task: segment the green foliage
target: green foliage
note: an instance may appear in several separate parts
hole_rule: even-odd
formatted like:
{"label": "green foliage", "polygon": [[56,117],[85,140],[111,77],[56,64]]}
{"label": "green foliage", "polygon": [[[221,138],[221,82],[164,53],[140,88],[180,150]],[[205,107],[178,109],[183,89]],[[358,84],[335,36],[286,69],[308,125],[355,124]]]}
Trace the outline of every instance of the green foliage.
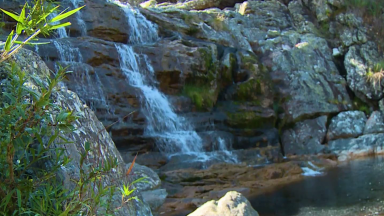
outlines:
{"label": "green foliage", "polygon": [[[102,209],[107,214],[111,214],[119,209],[111,206],[112,197],[117,190],[115,186],[104,186],[103,181],[110,171],[118,166],[116,158],[102,159],[101,155],[97,155],[96,167],[88,163],[90,157],[91,143],[84,143],[84,152],[80,152],[80,173],[78,179],[72,179],[74,183],[74,189],[70,190],[64,187],[57,175],[71,160],[65,153],[65,149],[56,147],[70,142],[65,139],[65,134],[72,133],[75,129],[73,123],[79,118],[78,114],[68,110],[64,110],[53,103],[51,96],[59,82],[63,79],[66,72],[62,67],[52,79],[48,77],[43,81],[36,77],[32,77],[21,70],[15,64],[11,64],[8,69],[7,79],[2,81],[6,86],[1,99],[0,116],[0,152],[0,197],[4,197],[0,201],[0,215],[94,215]],[[124,187],[121,205],[137,197],[130,196],[134,191],[133,184],[144,179],[139,179]],[[40,87],[40,91],[28,87],[28,80],[32,80]]]}
{"label": "green foliage", "polygon": [[364,112],[366,115],[370,115],[372,111],[371,110],[369,106],[367,104],[357,97],[354,97],[353,101],[352,102],[353,107],[356,111],[357,110]]}
{"label": "green foliage", "polygon": [[[38,36],[41,33],[45,35],[48,35],[50,31],[63,27],[69,26],[71,23],[68,22],[60,24],[54,24],[72,15],[84,7],[84,6],[75,9],[67,12],[65,10],[60,13],[56,16],[49,20],[46,19],[52,13],[56,12],[59,6],[51,7],[50,3],[47,7],[44,0],[34,0],[33,6],[30,6],[27,2],[23,7],[19,15],[5,10],[0,8],[0,10],[13,19],[17,22],[16,31],[13,30],[8,36],[6,43],[2,44],[3,48],[1,52],[0,62],[4,61],[17,52],[22,46],[27,44],[31,44],[35,45],[36,43],[29,42]],[[22,41],[17,41],[18,37],[25,32],[27,38]]]}
{"label": "green foliage", "polygon": [[[12,31],[3,47],[0,62],[1,75],[0,118],[0,215],[57,215],[61,216],[74,215],[95,215],[99,214],[110,215],[119,210],[126,201],[138,198],[129,196],[134,192],[133,184],[143,179],[137,180],[127,186],[123,186],[122,202],[120,207],[112,207],[112,198],[118,191],[115,186],[104,186],[105,178],[112,170],[117,168],[117,158],[104,159],[101,154],[97,155],[91,155],[91,149],[100,149],[99,143],[84,143],[84,150],[80,152],[79,175],[73,180],[69,191],[68,184],[64,185],[61,178],[65,169],[72,169],[66,166],[72,162],[63,145],[71,143],[65,137],[76,130],[74,123],[80,118],[79,114],[69,110],[65,110],[56,104],[52,97],[58,85],[63,79],[67,72],[61,67],[53,77],[48,76],[43,79],[32,74],[27,74],[14,63],[8,63],[2,62],[17,52],[23,45],[27,44],[40,33],[47,34],[52,30],[69,25],[69,23],[59,24],[52,24],[77,12],[80,8],[66,12],[64,11],[49,21],[45,19],[58,8],[56,7],[47,7],[43,0],[35,0],[32,8],[26,3],[19,15],[0,9],[6,14],[17,21],[16,32]],[[24,33],[29,37],[23,41],[17,41],[18,36]]]}
{"label": "green foliage", "polygon": [[203,86],[198,86],[194,85],[186,84],[183,89],[183,93],[182,94],[190,98],[195,106],[196,106],[196,109],[200,111],[204,111],[208,110],[213,107],[216,101],[217,95],[217,93],[212,91],[209,87]]}
{"label": "green foliage", "polygon": [[384,5],[384,1],[380,0],[347,0],[349,1],[345,1],[346,6],[354,9],[358,9],[362,10],[365,14],[373,16],[379,16],[383,13]]}

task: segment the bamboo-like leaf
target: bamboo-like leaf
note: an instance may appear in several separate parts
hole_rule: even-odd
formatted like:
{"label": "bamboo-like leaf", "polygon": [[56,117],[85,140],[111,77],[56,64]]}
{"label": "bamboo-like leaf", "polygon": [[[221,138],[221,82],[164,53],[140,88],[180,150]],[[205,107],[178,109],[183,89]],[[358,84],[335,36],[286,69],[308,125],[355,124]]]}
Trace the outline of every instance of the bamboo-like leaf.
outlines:
{"label": "bamboo-like leaf", "polygon": [[50,10],[39,19],[37,23],[38,24],[42,21],[43,21],[51,14],[58,8],[61,6],[59,5],[55,7]]}
{"label": "bamboo-like leaf", "polygon": [[29,42],[25,43],[22,41],[14,41],[15,44],[23,44],[24,43],[26,45],[41,45],[48,44],[51,42],[37,42],[39,43]]}
{"label": "bamboo-like leaf", "polygon": [[4,50],[7,51],[9,51],[11,47],[12,43],[12,40],[14,31],[12,30],[13,31],[9,34],[5,44]]}
{"label": "bamboo-like leaf", "polygon": [[49,30],[57,29],[63,27],[65,27],[71,25],[71,23],[70,22],[66,22],[66,23],[59,24],[52,26],[49,27]]}
{"label": "bamboo-like leaf", "polygon": [[21,196],[21,191],[18,189],[16,189],[17,195],[18,207],[21,208],[22,208],[21,203],[22,203],[21,200],[22,199]]}
{"label": "bamboo-like leaf", "polygon": [[22,23],[24,23],[25,17],[26,19],[25,14],[25,10],[27,3],[25,3],[21,12],[19,16],[19,21],[17,22]]}
{"label": "bamboo-like leaf", "polygon": [[60,14],[57,16],[51,19],[49,22],[50,23],[56,22],[66,18],[77,12],[83,8],[84,7],[85,7],[85,5],[80,7],[75,9],[74,9],[68,12],[61,14]]}
{"label": "bamboo-like leaf", "polygon": [[18,22],[16,28],[16,32],[19,36],[21,34],[24,29],[24,27],[22,23],[20,22]]}
{"label": "bamboo-like leaf", "polygon": [[17,15],[13,13],[0,8],[0,10],[4,12],[6,14],[11,17],[18,22],[19,22],[19,16],[17,16]]}

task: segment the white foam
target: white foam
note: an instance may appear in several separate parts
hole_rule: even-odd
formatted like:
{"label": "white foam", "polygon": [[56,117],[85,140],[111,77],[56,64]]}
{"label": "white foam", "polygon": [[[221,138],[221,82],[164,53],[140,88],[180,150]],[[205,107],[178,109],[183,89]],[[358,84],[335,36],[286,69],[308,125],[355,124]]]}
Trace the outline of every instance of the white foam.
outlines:
{"label": "white foam", "polygon": [[302,175],[305,176],[317,176],[322,175],[325,173],[318,171],[317,171],[307,167],[303,167],[301,168],[303,171]]}

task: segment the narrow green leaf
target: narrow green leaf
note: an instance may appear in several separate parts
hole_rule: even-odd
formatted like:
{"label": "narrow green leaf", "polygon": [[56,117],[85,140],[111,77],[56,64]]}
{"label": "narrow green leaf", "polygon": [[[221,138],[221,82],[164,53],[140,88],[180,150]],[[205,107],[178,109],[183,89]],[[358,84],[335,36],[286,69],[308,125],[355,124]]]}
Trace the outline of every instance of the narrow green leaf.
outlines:
{"label": "narrow green leaf", "polygon": [[71,25],[71,23],[70,22],[66,22],[66,23],[59,24],[52,26],[49,27],[49,30],[52,30],[57,29],[63,27],[65,27]]}
{"label": "narrow green leaf", "polygon": [[25,16],[25,9],[27,5],[27,3],[25,3],[21,12],[19,16],[19,20],[18,23],[24,24],[25,22],[26,17]]}
{"label": "narrow green leaf", "polygon": [[51,10],[44,14],[45,15],[41,17],[36,24],[38,24],[42,21],[43,21],[51,14],[61,6],[59,5],[55,7],[51,9]]}
{"label": "narrow green leaf", "polygon": [[18,206],[20,208],[22,208],[21,201],[21,192],[18,188],[16,191],[17,192],[17,196]]}
{"label": "narrow green leaf", "polygon": [[[36,43],[32,42],[28,42],[24,44],[29,45],[41,45],[48,44],[51,42],[42,42]],[[18,44],[22,44],[24,42],[22,41],[14,41],[14,43]]]}
{"label": "narrow green leaf", "polygon": [[24,29],[24,27],[22,23],[20,22],[18,22],[16,28],[16,32],[19,36],[21,34]]}
{"label": "narrow green leaf", "polygon": [[85,150],[88,151],[90,150],[90,143],[89,142],[85,142]]}
{"label": "narrow green leaf", "polygon": [[18,22],[19,22],[19,16],[17,16],[17,15],[5,10],[0,8],[0,10],[4,12],[6,14],[11,17]]}
{"label": "narrow green leaf", "polygon": [[51,19],[49,22],[50,23],[56,22],[66,18],[77,12],[83,8],[84,7],[85,7],[85,5],[80,7],[75,9],[74,9],[68,12],[61,14],[60,14],[57,16]]}
{"label": "narrow green leaf", "polygon": [[5,44],[4,50],[7,51],[9,51],[11,47],[12,43],[12,40],[14,31],[12,30],[13,31],[9,34]]}

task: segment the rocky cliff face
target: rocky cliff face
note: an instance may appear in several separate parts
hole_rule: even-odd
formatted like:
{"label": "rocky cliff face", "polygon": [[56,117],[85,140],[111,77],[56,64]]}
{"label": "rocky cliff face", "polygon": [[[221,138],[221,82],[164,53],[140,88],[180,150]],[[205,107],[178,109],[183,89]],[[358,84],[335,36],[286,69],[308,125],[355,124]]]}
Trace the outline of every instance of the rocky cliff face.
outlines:
{"label": "rocky cliff face", "polygon": [[[339,139],[354,139],[364,133],[356,130],[345,138],[343,129],[335,126],[339,124],[338,113],[360,109],[366,112],[359,114],[362,127],[371,127],[364,122],[368,111],[378,110],[383,98],[381,84],[372,85],[367,78],[368,71],[382,59],[368,27],[360,17],[348,11],[344,1],[327,0],[320,3],[316,1],[217,1],[193,0],[176,3],[144,2],[134,16],[138,19],[143,19],[142,15],[157,25],[160,39],[153,43],[131,45],[135,52],[147,57],[144,62],[152,66],[159,88],[172,102],[177,113],[189,119],[202,137],[208,130],[223,134],[234,149],[260,148],[277,149],[281,148],[288,154],[306,154],[334,152],[334,147],[328,148],[325,143]],[[106,125],[120,119],[119,123],[109,129],[117,146],[133,152],[139,151],[144,152],[156,150],[153,137],[143,136],[146,123],[136,89],[128,85],[119,66],[120,62],[115,43],[132,43],[131,28],[136,28],[124,9],[111,2],[96,0],[86,2],[87,6],[79,17],[72,17],[73,24],[67,33],[70,37],[54,39],[55,43],[39,47],[38,52],[53,70],[55,63],[69,64],[74,71],[67,84],[69,88],[77,91],[81,99],[91,105],[99,119]],[[63,59],[58,44],[73,48],[72,59]],[[204,146],[208,150],[212,149],[212,141],[206,138]],[[15,5],[0,3],[0,7],[18,9]],[[104,101],[95,97],[104,96]],[[63,5],[71,5],[66,0]],[[128,118],[123,118],[134,111]]]}

